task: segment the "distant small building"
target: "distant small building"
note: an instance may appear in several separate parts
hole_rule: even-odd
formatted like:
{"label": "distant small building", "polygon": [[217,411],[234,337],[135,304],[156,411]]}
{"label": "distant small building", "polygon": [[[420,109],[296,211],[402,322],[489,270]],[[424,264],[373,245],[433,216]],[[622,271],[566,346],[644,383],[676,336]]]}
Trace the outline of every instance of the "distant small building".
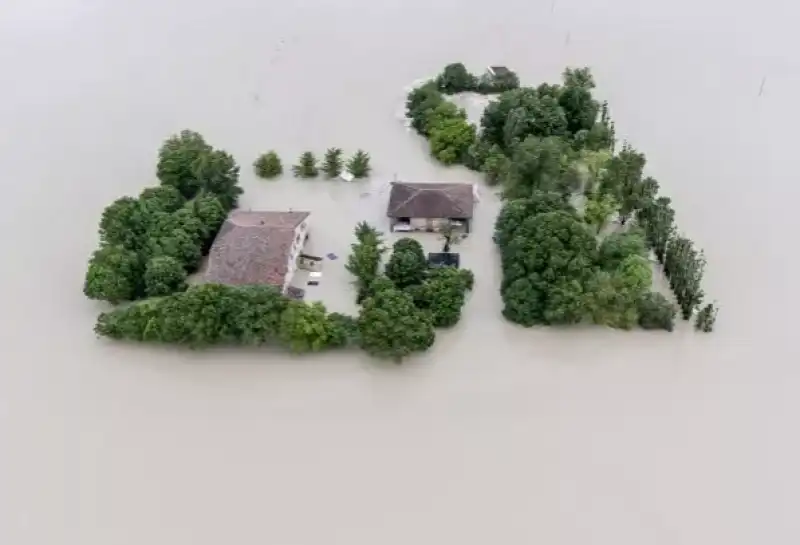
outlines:
{"label": "distant small building", "polygon": [[210,250],[204,281],[229,285],[273,285],[285,293],[298,265],[298,260],[308,236],[308,224],[309,212],[282,211],[254,211],[234,210],[223,224]]}
{"label": "distant small building", "polygon": [[428,267],[433,268],[450,267],[459,268],[460,264],[460,253],[444,252],[440,252],[438,253],[428,253]]}
{"label": "distant small building", "polygon": [[476,200],[473,184],[465,183],[449,183],[427,182],[420,183],[392,182],[387,213],[394,231],[425,231],[436,232],[441,230],[445,225],[452,224],[462,228],[464,232],[469,233]]}
{"label": "distant small building", "polygon": [[508,68],[504,66],[490,66],[486,69],[489,75],[495,78],[504,78],[509,76],[514,73]]}

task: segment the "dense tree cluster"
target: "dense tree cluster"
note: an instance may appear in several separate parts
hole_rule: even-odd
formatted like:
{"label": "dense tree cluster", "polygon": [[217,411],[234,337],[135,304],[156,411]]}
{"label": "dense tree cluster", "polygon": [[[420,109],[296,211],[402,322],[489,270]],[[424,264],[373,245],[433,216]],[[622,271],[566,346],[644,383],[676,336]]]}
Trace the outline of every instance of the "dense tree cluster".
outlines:
{"label": "dense tree cluster", "polygon": [[[506,319],[525,326],[540,324],[563,325],[588,321],[617,328],[628,329],[644,321],[649,326],[671,330],[673,322],[657,313],[670,307],[662,305],[657,295],[651,293],[652,269],[646,256],[647,248],[642,232],[634,230],[609,235],[598,244],[594,225],[588,224],[561,193],[535,190],[529,198],[506,200],[496,222],[494,239],[501,250],[503,273],[501,289]],[[655,301],[654,305],[647,306],[646,301]]]}
{"label": "dense tree cluster", "polygon": [[424,351],[432,345],[435,338],[433,327],[451,327],[459,321],[467,292],[472,289],[474,281],[471,271],[451,267],[429,268],[424,250],[418,241],[408,237],[397,239],[382,274],[380,269],[383,255],[386,251],[381,233],[365,222],[357,224],[355,231],[356,239],[346,265],[347,270],[355,276],[361,310],[358,321],[359,341],[363,349],[375,356],[399,361],[414,352]]}
{"label": "dense tree cluster", "polygon": [[[508,318],[521,323],[571,323],[587,319],[617,327],[630,327],[638,321],[642,326],[671,329],[676,309],[665,299],[648,291],[647,252],[652,250],[668,278],[682,317],[687,320],[701,307],[704,295],[701,285],[705,264],[703,253],[695,249],[691,240],[677,234],[670,199],[659,195],[659,183],[644,173],[647,157],[626,142],[616,154],[615,128],[606,103],[593,98],[594,80],[589,68],[566,68],[560,84],[542,84],[537,87],[514,87],[502,93],[484,109],[479,131],[455,130],[458,125],[469,125],[465,114],[443,95],[479,90],[480,82],[459,63],[448,65],[437,78],[409,92],[406,113],[414,130],[429,140],[433,155],[446,164],[460,163],[483,174],[489,184],[502,184],[506,202],[497,221],[495,240],[502,250],[505,275],[502,290]],[[627,239],[610,236],[597,247],[596,237],[602,237],[611,222],[620,224],[614,230],[638,226]],[[702,324],[713,323],[717,307],[703,308]],[[580,205],[577,211],[572,205],[580,194]],[[614,253],[613,264],[606,258]]]}
{"label": "dense tree cluster", "polygon": [[406,104],[406,115],[411,121],[411,126],[419,133],[429,139],[431,154],[442,163],[446,164],[467,163],[469,150],[476,140],[476,127],[468,122],[466,112],[444,98],[437,88],[435,82],[431,82],[411,91]]}
{"label": "dense tree cluster", "polygon": [[210,147],[197,132],[185,131],[166,140],[160,151],[157,172],[162,185],[145,189],[137,198],[123,196],[104,209],[99,226],[100,246],[90,260],[84,283],[84,293],[90,298],[116,303],[167,294],[184,289],[187,275],[195,271],[203,254],[207,251],[230,210],[235,207],[242,191],[238,184],[239,168],[228,153]]}
{"label": "dense tree cluster", "polygon": [[185,345],[195,348],[224,344],[269,345],[282,346],[299,353],[319,351],[328,348],[341,347],[358,343],[358,328],[354,319],[340,314],[328,313],[321,303],[309,304],[288,299],[275,288],[268,286],[244,286],[236,287],[214,284],[201,284],[189,287],[186,291],[130,304],[100,315],[95,328],[96,333],[113,339]]}

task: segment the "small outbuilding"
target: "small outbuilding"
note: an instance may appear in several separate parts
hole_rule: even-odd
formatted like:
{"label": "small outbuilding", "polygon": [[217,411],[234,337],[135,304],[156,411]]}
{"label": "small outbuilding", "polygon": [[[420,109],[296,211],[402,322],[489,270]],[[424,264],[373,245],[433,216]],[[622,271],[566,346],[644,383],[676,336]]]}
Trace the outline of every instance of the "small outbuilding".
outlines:
{"label": "small outbuilding", "polygon": [[509,76],[514,73],[510,69],[504,66],[489,66],[487,69],[488,74],[494,78],[505,78]]}
{"label": "small outbuilding", "polygon": [[473,184],[465,183],[421,182],[414,183],[401,182],[392,182],[387,213],[393,231],[418,231],[439,232],[444,226],[455,225],[466,233],[470,232],[476,198]]}

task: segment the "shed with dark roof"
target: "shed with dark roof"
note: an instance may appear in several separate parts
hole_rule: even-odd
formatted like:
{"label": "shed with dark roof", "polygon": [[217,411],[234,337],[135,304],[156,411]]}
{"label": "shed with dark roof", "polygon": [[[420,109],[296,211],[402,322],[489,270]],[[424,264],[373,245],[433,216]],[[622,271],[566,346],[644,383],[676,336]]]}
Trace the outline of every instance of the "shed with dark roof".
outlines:
{"label": "shed with dark roof", "polygon": [[307,236],[309,212],[283,211],[254,211],[234,210],[223,224],[210,250],[208,264],[204,281],[230,285],[273,285],[285,291],[297,266],[297,258],[301,252]]}
{"label": "shed with dark roof", "polygon": [[476,202],[473,184],[462,183],[422,182],[415,183],[401,182],[392,182],[387,215],[394,226],[399,223],[407,225],[412,229],[419,230],[437,231],[448,222],[455,222],[464,226],[465,231],[469,232],[470,223],[472,219]]}

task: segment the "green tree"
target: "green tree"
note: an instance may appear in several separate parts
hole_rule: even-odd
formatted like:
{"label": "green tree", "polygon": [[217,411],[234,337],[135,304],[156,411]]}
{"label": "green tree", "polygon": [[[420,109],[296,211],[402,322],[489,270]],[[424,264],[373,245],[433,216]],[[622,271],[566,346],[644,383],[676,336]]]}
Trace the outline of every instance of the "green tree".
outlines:
{"label": "green tree", "polygon": [[342,172],[343,166],[342,149],[333,147],[327,150],[325,154],[322,169],[328,178],[337,178]]}
{"label": "green tree", "polygon": [[465,162],[469,148],[475,142],[476,136],[475,127],[468,122],[458,117],[441,120],[440,122],[430,128],[430,142],[431,154],[438,160],[447,165]]}
{"label": "green tree", "polygon": [[172,257],[166,256],[160,256],[150,259],[147,264],[144,275],[144,282],[146,295],[152,297],[162,296],[181,291],[186,290],[186,272],[182,263]]}
{"label": "green tree", "polygon": [[370,155],[359,148],[355,153],[347,162],[346,169],[356,178],[366,178],[371,173]]}
{"label": "green tree", "polygon": [[290,301],[281,316],[280,334],[281,340],[294,352],[298,353],[319,351],[330,346],[333,339],[334,329],[323,304],[318,302],[308,304],[301,301]]}
{"label": "green tree", "polygon": [[355,346],[359,344],[360,338],[357,319],[351,316],[338,313],[331,313],[328,317],[331,325],[330,336],[330,346],[334,348],[341,347]]}
{"label": "green tree", "polygon": [[153,213],[157,212],[170,213],[178,210],[185,204],[186,200],[177,188],[171,186],[164,185],[160,186],[150,187],[142,191],[139,197],[139,203],[147,213]]}
{"label": "green tree", "polygon": [[99,229],[101,242],[110,246],[118,245],[130,249],[137,249],[145,242],[147,230],[149,229],[151,218],[138,200],[130,197],[121,197],[105,208],[101,217]]}
{"label": "green tree", "polygon": [[362,348],[369,354],[375,357],[391,359],[398,363],[413,353],[425,351],[433,345],[435,338],[433,326],[430,316],[417,308],[411,296],[398,289],[389,287],[379,290],[364,301],[358,320],[361,343]]}
{"label": "green tree", "polygon": [[221,202],[214,194],[208,193],[201,193],[196,197],[185,205],[186,209],[191,211],[197,218],[200,222],[203,228],[203,237],[200,245],[202,254],[206,254],[218,232],[227,217],[227,212]]}
{"label": "green tree", "polygon": [[603,239],[599,247],[598,256],[598,263],[600,267],[608,271],[615,270],[628,257],[632,255],[647,258],[648,253],[642,232],[638,230],[631,230],[626,232],[613,233]]}
{"label": "green tree", "polygon": [[618,205],[613,196],[606,194],[593,194],[586,200],[584,211],[584,220],[599,234],[608,223],[613,213],[618,209]]}
{"label": "green tree", "polygon": [[480,169],[485,175],[486,182],[490,185],[496,185],[505,180],[510,168],[510,161],[499,146],[494,145],[490,150],[481,164]]}
{"label": "green tree", "polygon": [[645,195],[645,188],[642,181],[643,170],[647,160],[643,154],[638,152],[626,143],[621,151],[609,161],[600,188],[601,192],[612,195],[620,205],[620,222],[624,225],[632,213],[642,206]]}
{"label": "green tree", "polygon": [[470,73],[462,63],[453,63],[446,66],[441,74],[437,77],[436,82],[439,91],[448,94],[453,94],[471,91],[475,90],[477,86],[477,78]]}
{"label": "green tree", "polygon": [[211,152],[213,147],[209,146],[198,132],[186,130],[167,139],[159,150],[157,169],[157,175],[162,184],[175,187],[182,193],[185,198],[192,198],[201,188],[201,184],[195,173],[195,163],[203,156]]}
{"label": "green tree", "polygon": [[421,284],[410,287],[408,291],[412,296],[417,307],[429,312],[435,327],[450,327],[455,325],[460,319],[465,300],[466,291],[471,289],[474,278],[471,271],[449,267],[442,267],[430,271],[425,281]]}
{"label": "green tree", "polygon": [[283,166],[280,158],[276,151],[272,150],[260,155],[254,163],[254,170],[257,176],[264,179],[273,179],[282,175],[283,173]]}
{"label": "green tree", "polygon": [[401,289],[414,284],[420,284],[424,280],[427,269],[427,261],[424,250],[419,242],[410,238],[402,238],[394,244],[392,254],[385,268],[385,274],[397,287]]}
{"label": "green tree", "polygon": [[660,197],[647,203],[639,213],[637,219],[644,229],[648,243],[651,247],[660,263],[664,263],[667,246],[675,234],[675,222],[674,224],[675,213],[671,206],[671,200],[667,197]]}
{"label": "green tree", "polygon": [[567,146],[563,140],[555,137],[543,138],[529,136],[521,143],[515,147],[509,168],[506,187],[504,194],[507,198],[519,198],[529,196],[533,190],[546,191],[559,191],[563,165],[563,159]]}
{"label": "green tree", "polygon": [[674,320],[677,311],[673,304],[668,301],[662,294],[655,292],[648,292],[643,295],[638,302],[638,325],[644,329],[661,329],[672,332],[674,328]]}
{"label": "green tree", "polygon": [[695,330],[709,333],[713,331],[718,312],[718,308],[714,304],[710,303],[700,309],[697,314],[695,324]]}
{"label": "green tree", "polygon": [[596,260],[596,239],[584,223],[568,212],[554,211],[535,215],[524,220],[508,243],[501,250],[504,279],[501,288],[504,305],[504,316],[511,321],[527,326],[539,323],[550,324],[567,324],[580,322],[588,313],[586,297],[587,286],[594,276],[593,266]]}
{"label": "green tree", "polygon": [[506,200],[495,222],[495,230],[493,239],[498,246],[505,248],[511,240],[518,229],[526,219],[546,212],[561,211],[574,214],[575,210],[561,194],[553,192],[545,192],[534,190],[528,198]]}
{"label": "green tree", "polygon": [[605,270],[598,271],[592,280],[587,291],[590,311],[595,323],[623,329],[629,329],[636,325],[638,318],[638,310],[641,299],[649,292],[652,282],[652,271],[647,259],[638,255],[629,255],[619,265],[616,269],[610,272]]}
{"label": "green tree", "polygon": [[379,232],[365,222],[361,222],[356,227],[355,231],[357,242],[351,245],[351,251],[345,266],[346,270],[356,277],[356,284],[358,291],[357,302],[361,302],[369,293],[373,283],[377,277],[382,257],[386,250]]}
{"label": "green tree", "polygon": [[136,252],[127,249],[120,245],[104,245],[92,255],[86,274],[83,291],[88,298],[98,300],[104,300],[114,304],[135,299],[140,289],[141,265],[140,259]]}
{"label": "green tree", "polygon": [[[213,150],[199,157],[193,165],[193,173],[200,185],[200,190],[204,190],[214,194],[226,210],[229,211],[237,207],[239,196],[244,192],[238,184],[239,168],[234,159],[229,153],[221,150]],[[199,190],[192,195],[198,194]]]}
{"label": "green tree", "polygon": [[[490,144],[496,144],[502,147],[506,152],[505,143],[506,125],[512,111],[519,109],[523,113],[532,112],[539,100],[539,95],[535,89],[529,88],[521,88],[501,93],[497,100],[490,102],[484,110],[481,119],[482,137]],[[525,140],[521,130],[513,130],[514,134],[521,140]],[[517,113],[516,122],[522,121]]]}
{"label": "green tree", "polygon": [[440,105],[446,102],[442,95],[437,89],[437,85],[435,81],[430,81],[425,84],[416,88],[412,89],[407,98],[406,105],[406,116],[410,121],[411,126],[415,131],[424,136],[427,136],[427,125],[433,111]]}
{"label": "green tree", "polygon": [[573,69],[567,68],[563,74],[564,85],[558,98],[559,104],[565,113],[568,133],[575,134],[583,130],[588,131],[594,126],[600,106],[592,97],[591,89],[595,87],[594,81],[589,68],[583,68]]}
{"label": "green tree", "polygon": [[296,165],[291,166],[294,177],[308,179],[317,177],[319,173],[317,157],[310,151],[306,151],[301,154]]}
{"label": "green tree", "polygon": [[162,236],[149,238],[146,250],[146,255],[153,257],[166,256],[174,258],[184,265],[184,268],[191,271],[196,269],[200,262],[202,256],[200,247],[197,241],[193,235],[180,228],[176,228]]}

